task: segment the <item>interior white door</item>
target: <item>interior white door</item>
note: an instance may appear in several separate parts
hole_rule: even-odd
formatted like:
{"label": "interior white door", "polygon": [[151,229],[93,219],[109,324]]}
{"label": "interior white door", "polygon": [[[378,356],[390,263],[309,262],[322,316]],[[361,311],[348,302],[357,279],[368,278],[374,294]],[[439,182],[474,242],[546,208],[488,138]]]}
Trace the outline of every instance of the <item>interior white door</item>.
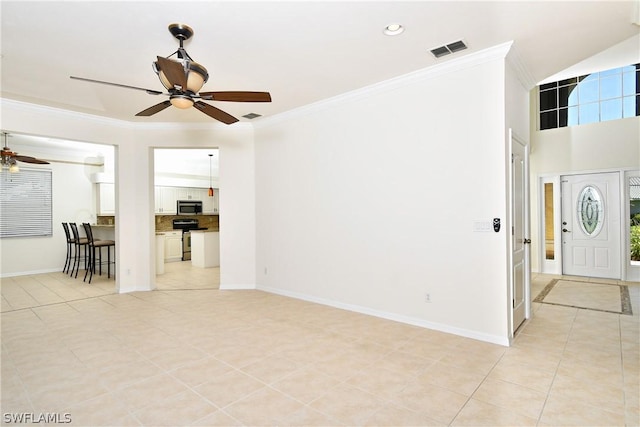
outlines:
{"label": "interior white door", "polygon": [[529,147],[512,135],[510,144],[511,156],[510,178],[511,188],[510,192],[511,204],[510,208],[512,229],[511,234],[511,263],[512,333],[521,325],[529,314],[529,289],[530,279],[529,254],[530,242],[529,234],[530,230],[528,209],[529,205],[528,154]]}
{"label": "interior white door", "polygon": [[563,274],[569,275],[621,279],[620,245],[621,235],[619,173],[598,173],[592,174],[562,176],[562,256]]}

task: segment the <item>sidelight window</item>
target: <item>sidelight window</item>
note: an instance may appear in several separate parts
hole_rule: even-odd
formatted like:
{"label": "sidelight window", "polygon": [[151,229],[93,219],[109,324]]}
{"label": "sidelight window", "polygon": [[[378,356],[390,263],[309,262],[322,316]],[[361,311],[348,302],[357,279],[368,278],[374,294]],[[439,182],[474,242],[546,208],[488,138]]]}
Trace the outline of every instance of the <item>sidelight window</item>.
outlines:
{"label": "sidelight window", "polygon": [[636,174],[628,177],[629,208],[630,220],[629,225],[630,247],[630,258],[631,264],[640,265],[640,175]]}

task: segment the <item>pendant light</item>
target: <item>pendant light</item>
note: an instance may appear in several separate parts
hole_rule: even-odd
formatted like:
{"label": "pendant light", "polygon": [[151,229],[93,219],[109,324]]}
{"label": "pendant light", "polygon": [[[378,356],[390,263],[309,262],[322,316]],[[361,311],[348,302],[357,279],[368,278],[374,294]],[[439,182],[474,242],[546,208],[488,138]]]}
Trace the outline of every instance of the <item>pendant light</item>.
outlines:
{"label": "pendant light", "polygon": [[212,158],[213,154],[208,154],[210,159],[210,186],[208,191],[208,195],[209,197],[213,197],[214,195],[214,190],[212,186]]}

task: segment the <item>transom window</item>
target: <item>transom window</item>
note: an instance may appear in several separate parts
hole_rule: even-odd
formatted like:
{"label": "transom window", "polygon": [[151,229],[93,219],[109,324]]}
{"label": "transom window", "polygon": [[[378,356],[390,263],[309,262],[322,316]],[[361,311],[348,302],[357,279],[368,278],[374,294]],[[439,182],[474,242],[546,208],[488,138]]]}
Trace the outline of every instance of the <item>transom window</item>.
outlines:
{"label": "transom window", "polygon": [[548,129],[640,116],[640,63],[545,84],[539,86],[540,130]]}

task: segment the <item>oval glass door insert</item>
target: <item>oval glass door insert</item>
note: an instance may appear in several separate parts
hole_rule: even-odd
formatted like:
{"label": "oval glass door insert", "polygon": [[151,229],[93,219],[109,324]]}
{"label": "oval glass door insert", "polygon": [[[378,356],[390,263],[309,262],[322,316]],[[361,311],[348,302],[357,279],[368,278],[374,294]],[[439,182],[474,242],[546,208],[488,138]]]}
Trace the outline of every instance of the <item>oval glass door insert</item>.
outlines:
{"label": "oval glass door insert", "polygon": [[603,199],[597,188],[592,186],[586,186],[581,192],[578,198],[577,215],[581,228],[586,235],[593,237],[599,233],[604,223],[604,214]]}

